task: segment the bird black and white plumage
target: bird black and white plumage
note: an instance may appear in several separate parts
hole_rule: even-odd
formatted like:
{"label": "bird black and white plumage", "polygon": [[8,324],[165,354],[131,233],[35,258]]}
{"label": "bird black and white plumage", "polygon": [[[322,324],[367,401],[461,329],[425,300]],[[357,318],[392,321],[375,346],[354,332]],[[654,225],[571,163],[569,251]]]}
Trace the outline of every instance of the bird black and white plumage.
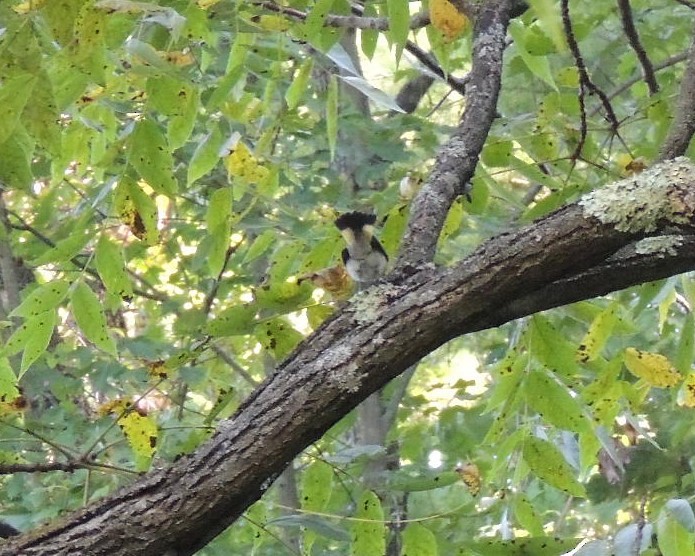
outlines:
{"label": "bird black and white plumage", "polygon": [[335,223],[348,246],[342,251],[342,259],[346,269],[351,278],[361,284],[369,284],[375,282],[384,274],[388,261],[388,256],[380,242],[374,235],[374,225],[376,221],[376,215],[360,212],[349,212],[342,215],[336,219]]}

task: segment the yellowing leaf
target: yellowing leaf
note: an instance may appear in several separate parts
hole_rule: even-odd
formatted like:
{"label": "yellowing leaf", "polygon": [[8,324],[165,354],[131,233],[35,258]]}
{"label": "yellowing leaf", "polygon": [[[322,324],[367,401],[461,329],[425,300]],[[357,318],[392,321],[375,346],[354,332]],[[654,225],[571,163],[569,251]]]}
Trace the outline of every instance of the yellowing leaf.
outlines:
{"label": "yellowing leaf", "polygon": [[678,404],[685,407],[691,408],[695,408],[695,373],[689,373],[685,379],[678,394]]}
{"label": "yellowing leaf", "polygon": [[469,462],[459,466],[455,469],[464,483],[468,488],[472,496],[477,496],[480,492],[482,480],[480,470],[476,464]]}
{"label": "yellowing leaf", "polygon": [[179,67],[183,67],[191,65],[195,62],[195,58],[190,51],[158,51],[158,53],[162,58],[164,60],[174,65]]}
{"label": "yellowing leaf", "polygon": [[670,387],[676,385],[682,380],[682,376],[666,357],[659,354],[641,351],[634,348],[626,348],[624,356],[624,363],[628,370],[634,375],[645,380],[649,384],[656,387]]}
{"label": "yellowing leaf", "polygon": [[599,354],[606,342],[618,319],[617,314],[617,304],[612,304],[594,319],[590,326],[577,351],[577,360],[582,364],[595,359]]}
{"label": "yellowing leaf", "polygon": [[465,32],[469,24],[468,18],[463,14],[448,0],[430,0],[430,6],[429,8],[431,21],[434,27],[438,29],[443,34],[447,41],[453,41]]}
{"label": "yellowing leaf", "polygon": [[156,422],[150,417],[141,415],[134,410],[118,420],[119,425],[123,431],[135,455],[140,459],[149,460],[153,455],[155,451],[158,437],[158,432]]}
{"label": "yellowing leaf", "polygon": [[267,177],[268,173],[268,169],[262,166],[244,143],[240,140],[225,158],[225,166],[230,177],[238,177],[252,183],[256,183],[261,181]]}
{"label": "yellowing leaf", "polygon": [[154,245],[158,240],[157,220],[158,216],[156,204],[140,187],[136,182],[128,178],[124,178],[118,183],[114,197],[114,210],[122,221],[138,239],[142,240],[148,245]]}
{"label": "yellowing leaf", "polygon": [[253,22],[258,24],[262,29],[270,31],[285,31],[290,28],[290,22],[282,16],[272,15],[262,15],[257,18],[253,18]]}
{"label": "yellowing leaf", "polygon": [[28,0],[17,4],[12,7],[13,11],[21,15],[24,15],[30,12],[38,9],[47,2],[45,0]]}

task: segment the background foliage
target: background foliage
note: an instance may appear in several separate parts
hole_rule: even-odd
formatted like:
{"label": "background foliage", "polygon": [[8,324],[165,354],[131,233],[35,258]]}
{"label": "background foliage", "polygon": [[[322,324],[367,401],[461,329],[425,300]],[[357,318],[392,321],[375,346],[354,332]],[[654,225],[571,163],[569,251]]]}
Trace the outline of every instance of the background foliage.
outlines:
{"label": "background foliage", "polygon": [[[0,215],[3,345],[0,355],[0,466],[4,472],[0,504],[4,518],[23,531],[70,511],[195,448],[294,347],[334,309],[337,299],[305,277],[337,262],[342,245],[332,222],[338,211],[373,207],[383,225],[379,236],[394,257],[409,209],[402,189],[424,177],[466,102],[444,79],[436,78],[412,111],[400,110],[394,98],[413,78],[435,74],[412,54],[431,49],[442,72],[461,79],[471,64],[471,22],[439,14],[443,3],[365,2],[364,14],[390,23],[387,32],[330,26],[325,14],[349,15],[352,7],[344,0],[273,2],[81,0],[36,0],[0,4]],[[558,554],[592,538],[587,550],[632,554],[639,543],[648,554],[692,554],[695,529],[692,418],[695,285],[687,275],[552,311],[455,341],[420,363],[410,382],[396,382],[383,392],[384,407],[396,409],[384,446],[365,443],[351,414],[293,464],[295,469],[235,526],[212,542],[201,554],[517,554]],[[461,259],[485,238],[533,220],[592,189],[641,169],[655,158],[670,123],[691,32],[692,10],[673,0],[631,2],[640,40],[657,71],[658,90],[650,90],[612,2],[572,1],[571,24],[592,80],[607,96],[616,117],[612,121],[596,95],[586,95],[587,131],[581,134],[579,79],[556,2],[537,0],[511,24],[497,120],[487,141],[470,194],[452,207],[437,253],[438,265]],[[409,30],[409,16],[430,8],[436,24]],[[377,475],[367,473],[376,460],[383,464]]]}

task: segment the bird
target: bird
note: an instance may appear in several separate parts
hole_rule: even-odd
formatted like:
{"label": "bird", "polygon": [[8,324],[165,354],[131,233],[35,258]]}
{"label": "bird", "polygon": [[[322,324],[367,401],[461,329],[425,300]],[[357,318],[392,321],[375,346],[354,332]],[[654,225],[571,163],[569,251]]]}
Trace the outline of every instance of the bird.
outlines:
{"label": "bird", "polygon": [[342,259],[348,275],[360,286],[374,283],[384,274],[388,261],[388,255],[379,241],[374,235],[374,225],[376,221],[376,215],[355,211],[342,214],[335,220],[335,224],[345,241],[347,246],[342,251]]}

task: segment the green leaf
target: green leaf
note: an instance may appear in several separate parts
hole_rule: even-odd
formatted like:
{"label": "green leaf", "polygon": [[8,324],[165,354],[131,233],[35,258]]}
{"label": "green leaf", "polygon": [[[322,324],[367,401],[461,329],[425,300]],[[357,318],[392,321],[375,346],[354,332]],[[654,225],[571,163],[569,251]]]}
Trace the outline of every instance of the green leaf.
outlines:
{"label": "green leaf", "polygon": [[311,42],[314,46],[319,47],[322,45],[321,36],[323,29],[326,16],[329,14],[334,3],[334,0],[317,0],[308,14],[303,25],[297,27],[298,35],[302,38]]}
{"label": "green leaf", "polygon": [[[373,58],[377,45],[380,34],[377,30],[371,29],[361,29],[361,48],[364,55],[370,60]],[[376,17],[378,16],[376,8],[373,3],[365,3],[364,8],[364,17]]]}
{"label": "green leaf", "polygon": [[576,350],[574,346],[562,331],[553,325],[549,319],[542,315],[537,314],[532,317],[529,328],[529,350],[534,357],[550,369],[564,376],[572,376],[577,369]]}
{"label": "green leaf", "polygon": [[38,80],[36,76],[28,73],[23,73],[4,79],[0,88],[0,143],[5,142],[11,135],[14,131],[22,115],[25,106],[32,96],[32,91]]}
{"label": "green leaf", "polygon": [[242,264],[246,264],[256,259],[265,253],[277,240],[278,235],[277,231],[270,229],[263,231],[258,237],[257,236],[245,254]]}
{"label": "green leaf", "polygon": [[687,500],[681,499],[672,499],[667,501],[660,513],[660,517],[666,517],[675,521],[689,533],[695,533],[695,514]]}
{"label": "green leaf", "polygon": [[113,356],[117,356],[116,344],[109,334],[106,319],[101,302],[91,289],[84,282],[79,282],[73,291],[71,297],[71,304],[73,315],[79,327],[86,338],[93,343],[100,349]]}
{"label": "green leaf", "polygon": [[231,336],[249,334],[253,332],[255,325],[255,318],[257,311],[257,306],[248,304],[231,307],[223,311],[206,325],[206,333],[215,337]]}
{"label": "green leaf", "polygon": [[384,513],[378,496],[373,491],[365,491],[358,502],[355,517],[363,521],[357,521],[352,523],[352,541],[350,549],[351,556],[359,556],[384,554],[386,546],[386,529],[383,522],[384,518]]}
{"label": "green leaf", "polygon": [[15,128],[14,133],[4,143],[0,144],[0,152],[2,152],[2,156],[0,156],[0,179],[5,185],[14,189],[23,190],[28,190],[33,180],[33,176],[31,164],[35,146],[35,142],[21,125]]}
{"label": "green leaf", "polygon": [[[33,89],[31,101],[26,104],[22,116],[22,122],[33,138],[53,156],[59,157],[61,150],[61,130],[59,126],[60,113],[59,113],[48,73],[44,71],[40,73],[41,86]],[[4,89],[0,87],[0,97]]]}
{"label": "green leaf", "polygon": [[177,192],[178,188],[173,172],[173,158],[169,147],[158,125],[149,119],[144,119],[137,123],[133,132],[129,138],[130,147],[129,152],[129,161],[143,179],[158,193],[168,196],[172,196]]}
{"label": "green leaf", "polygon": [[198,89],[189,84],[185,84],[178,89],[177,97],[181,103],[176,113],[170,118],[167,129],[167,135],[170,146],[172,150],[176,150],[185,144],[193,131],[197,116],[200,103],[200,98]]}
{"label": "green leaf", "polygon": [[309,465],[302,475],[302,484],[301,493],[302,509],[317,512],[322,512],[325,508],[332,494],[333,472],[333,467],[321,460],[316,460],[310,465]]}
{"label": "green leaf", "polygon": [[17,384],[18,384],[18,380],[7,357],[0,357],[0,402],[10,402],[17,398],[20,394]]}
{"label": "green leaf", "polygon": [[91,222],[91,213],[87,212],[71,225],[69,236],[57,242],[55,246],[47,250],[41,255],[32,261],[33,265],[38,266],[46,264],[57,264],[69,261],[82,252],[82,250],[93,237],[92,233],[88,226]]}
{"label": "green leaf", "polygon": [[293,110],[297,107],[305,92],[313,67],[313,58],[307,58],[301,65],[285,94],[285,99],[289,110]]}
{"label": "green leaf", "polygon": [[127,300],[131,298],[133,294],[132,284],[127,272],[122,249],[105,234],[101,234],[95,250],[95,266],[107,290],[121,298]]}
{"label": "green leaf", "polygon": [[208,232],[211,243],[208,253],[207,263],[210,273],[214,278],[222,272],[227,255],[230,239],[232,220],[232,212],[233,192],[231,187],[223,187],[215,190],[210,198],[206,216],[206,220]]}
{"label": "green leaf", "polygon": [[334,160],[336,151],[338,126],[338,105],[339,91],[337,77],[331,74],[329,81],[326,102],[326,127],[331,160]]}
{"label": "green leaf", "polygon": [[583,363],[594,360],[599,354],[608,340],[611,332],[618,321],[618,314],[619,306],[615,301],[599,314],[592,322],[577,351],[577,358]]}
{"label": "green leaf", "polygon": [[73,60],[77,66],[99,83],[104,83],[105,69],[104,41],[106,36],[106,12],[95,7],[93,2],[87,1],[80,9],[74,22],[74,39],[71,44],[74,52]]}
{"label": "green leaf", "polygon": [[396,45],[396,63],[398,64],[410,30],[409,27],[410,23],[409,0],[387,0],[387,5],[389,24],[388,36],[391,43]]}
{"label": "green leaf", "polygon": [[678,499],[672,499],[667,502],[662,509],[656,524],[658,545],[663,556],[695,556],[695,534],[693,533],[695,521],[692,510],[686,500]]}
{"label": "green leaf", "polygon": [[564,386],[560,385],[553,377],[542,371],[534,370],[529,373],[525,385],[526,399],[528,404],[539,413],[544,420],[562,429],[578,432],[590,433],[590,422],[584,417],[580,405]]}
{"label": "green leaf", "polygon": [[55,310],[49,310],[27,319],[22,326],[27,336],[22,357],[18,379],[20,379],[30,366],[34,362],[44,353],[51,339],[57,319],[57,314]]}
{"label": "green leaf", "polygon": [[293,328],[289,322],[284,318],[275,318],[268,321],[260,323],[256,328],[255,333],[256,337],[263,347],[272,353],[277,361],[281,361],[294,350],[297,345],[302,341],[303,335]]}
{"label": "green leaf", "polygon": [[20,316],[26,318],[32,317],[49,310],[55,309],[67,295],[70,283],[63,280],[56,280],[40,285],[31,291],[29,295],[11,312],[9,316]]}
{"label": "green leaf", "polygon": [[524,459],[534,474],[547,483],[573,496],[580,497],[586,497],[584,487],[576,480],[576,473],[560,452],[552,443],[533,436],[526,436],[523,447],[523,455]]}
{"label": "green leaf", "polygon": [[533,537],[543,536],[543,523],[525,493],[518,493],[514,496],[513,503],[513,508],[514,514],[520,525]]}
{"label": "green leaf", "polygon": [[309,284],[304,282],[300,285],[295,282],[279,282],[275,281],[261,286],[255,290],[256,298],[258,304],[260,308],[269,309],[279,312],[287,312],[296,310],[310,299],[313,289]]}
{"label": "green leaf", "polygon": [[537,77],[546,83],[554,90],[558,90],[554,80],[550,65],[549,58],[545,56],[534,56],[529,53],[526,46],[526,37],[528,30],[520,20],[516,19],[509,24],[509,32],[513,39],[516,50],[530,71]]}
{"label": "green leaf", "polygon": [[674,366],[682,373],[685,374],[689,372],[691,368],[695,354],[695,319],[690,311],[685,317],[682,331],[679,338],[677,352],[674,362]]}
{"label": "green leaf", "polygon": [[[567,50],[565,34],[563,28],[560,13],[553,0],[530,0],[529,2],[538,20],[538,27],[551,38],[558,52],[563,52]],[[549,52],[544,52],[541,54],[546,54]]]}
{"label": "green leaf", "polygon": [[419,523],[409,523],[403,531],[402,535],[403,543],[401,553],[405,556],[409,555],[426,556],[438,556],[437,543],[435,535],[430,529]]}
{"label": "green leaf", "polygon": [[220,152],[223,142],[223,138],[217,126],[214,126],[212,131],[203,136],[196,148],[192,156],[188,165],[187,176],[187,184],[189,185],[210,172],[217,165],[220,160]]}

